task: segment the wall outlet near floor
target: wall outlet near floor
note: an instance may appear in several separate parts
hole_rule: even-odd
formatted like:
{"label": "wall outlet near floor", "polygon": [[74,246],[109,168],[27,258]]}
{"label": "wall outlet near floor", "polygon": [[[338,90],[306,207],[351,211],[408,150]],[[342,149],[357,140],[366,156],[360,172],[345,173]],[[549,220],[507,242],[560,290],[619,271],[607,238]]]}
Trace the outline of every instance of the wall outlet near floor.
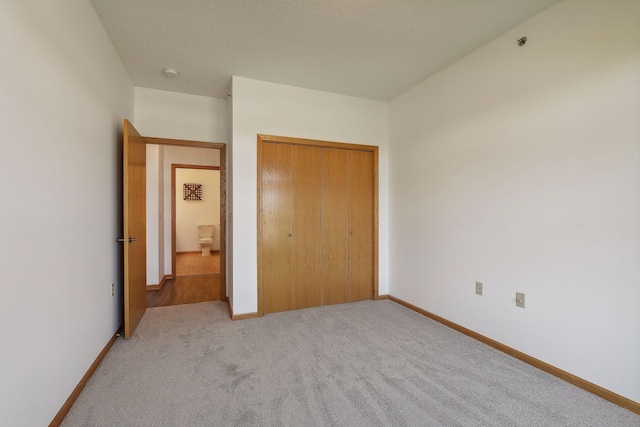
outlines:
{"label": "wall outlet near floor", "polygon": [[112,283],[111,288],[111,296],[115,296],[115,285],[116,284]]}
{"label": "wall outlet near floor", "polygon": [[516,306],[518,307],[525,308],[525,295],[524,293],[516,292]]}
{"label": "wall outlet near floor", "polygon": [[481,282],[476,282],[475,293],[479,295],[483,295],[483,283]]}

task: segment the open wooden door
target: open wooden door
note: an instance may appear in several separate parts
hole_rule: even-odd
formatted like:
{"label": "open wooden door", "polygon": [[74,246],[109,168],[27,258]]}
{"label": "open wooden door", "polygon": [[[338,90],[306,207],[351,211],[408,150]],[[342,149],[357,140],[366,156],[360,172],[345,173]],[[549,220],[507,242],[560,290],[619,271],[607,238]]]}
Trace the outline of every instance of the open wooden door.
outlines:
{"label": "open wooden door", "polygon": [[146,310],[146,142],[126,118],[124,124],[123,153],[123,238],[118,240],[123,241],[124,249],[124,334],[127,339],[131,336]]}

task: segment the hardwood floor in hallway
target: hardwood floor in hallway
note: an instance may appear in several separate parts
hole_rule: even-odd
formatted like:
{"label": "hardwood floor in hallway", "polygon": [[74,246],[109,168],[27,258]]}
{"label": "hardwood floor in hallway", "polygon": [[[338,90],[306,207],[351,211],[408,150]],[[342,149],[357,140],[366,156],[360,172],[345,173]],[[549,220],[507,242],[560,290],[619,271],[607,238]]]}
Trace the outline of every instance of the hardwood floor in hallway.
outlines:
{"label": "hardwood floor in hallway", "polygon": [[147,307],[159,307],[220,300],[220,274],[212,274],[210,275],[188,276],[178,277],[166,281],[160,290],[147,290]]}
{"label": "hardwood floor in hallway", "polygon": [[176,277],[207,274],[215,274],[220,273],[220,252],[212,252],[210,256],[201,256],[201,252],[185,252],[176,254]]}
{"label": "hardwood floor in hallway", "polygon": [[176,277],[165,281],[160,290],[147,290],[147,307],[158,307],[178,305],[220,300],[220,252],[214,252],[208,257],[203,257],[199,253],[176,253]]}

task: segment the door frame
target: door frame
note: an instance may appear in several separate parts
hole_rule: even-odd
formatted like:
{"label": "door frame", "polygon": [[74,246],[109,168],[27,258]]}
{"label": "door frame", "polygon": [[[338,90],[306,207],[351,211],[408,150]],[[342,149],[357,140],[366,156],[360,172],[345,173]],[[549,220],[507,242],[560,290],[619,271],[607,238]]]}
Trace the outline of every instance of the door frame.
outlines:
{"label": "door frame", "polygon": [[[161,138],[153,137],[143,137],[147,145],[148,144],[170,146],[192,147],[199,148],[218,149],[220,152],[220,163],[219,167],[220,173],[220,301],[227,301],[226,277],[227,223],[227,193],[226,148],[226,144],[222,143],[197,141]],[[172,277],[175,277],[175,200],[172,200]],[[172,175],[172,199],[175,199],[175,192],[174,184],[175,180]],[[205,167],[210,169],[210,166]]]}
{"label": "door frame", "polygon": [[379,176],[378,147],[376,146],[308,139],[300,138],[258,134],[257,139],[257,267],[258,279],[257,288],[258,316],[263,316],[264,312],[263,306],[262,249],[262,183],[261,185],[263,145],[269,143],[298,146],[341,149],[343,150],[371,152],[373,156],[374,167],[373,176],[374,180],[373,209],[373,299],[379,299],[379,286],[378,282],[379,272]]}

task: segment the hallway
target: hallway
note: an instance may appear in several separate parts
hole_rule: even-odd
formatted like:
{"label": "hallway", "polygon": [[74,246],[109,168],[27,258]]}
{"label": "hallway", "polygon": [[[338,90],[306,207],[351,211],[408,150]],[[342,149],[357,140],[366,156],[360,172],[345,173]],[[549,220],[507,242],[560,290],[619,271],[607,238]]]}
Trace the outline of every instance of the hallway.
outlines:
{"label": "hallway", "polygon": [[201,256],[199,252],[176,253],[176,277],[165,281],[160,290],[147,290],[147,307],[160,307],[220,300],[220,252],[214,252],[208,257]]}

